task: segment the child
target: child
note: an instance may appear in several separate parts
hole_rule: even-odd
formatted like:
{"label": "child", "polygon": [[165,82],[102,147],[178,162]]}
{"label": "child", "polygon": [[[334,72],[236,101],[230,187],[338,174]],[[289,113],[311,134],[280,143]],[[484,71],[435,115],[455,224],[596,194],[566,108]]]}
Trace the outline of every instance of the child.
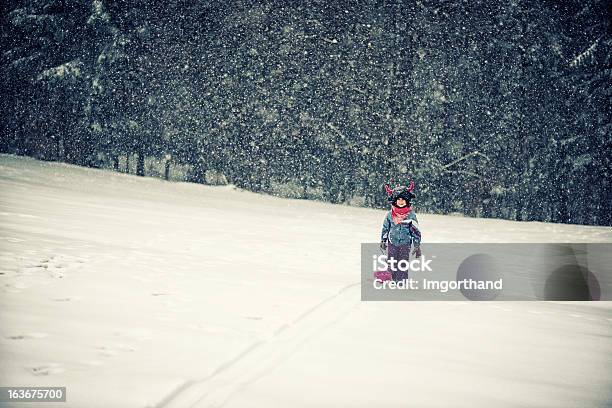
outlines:
{"label": "child", "polygon": [[[412,193],[415,184],[411,181],[409,186],[398,186],[392,190],[389,186],[385,185],[389,201],[392,206],[391,210],[387,213],[383,224],[380,248],[384,251],[386,250],[388,259],[393,258],[398,262],[401,260],[409,260],[411,244],[414,248],[413,253],[417,258],[421,256],[420,246],[421,236],[416,215],[411,206],[411,200],[416,196]],[[392,279],[395,281],[403,280],[408,278],[408,271],[401,271],[396,267],[394,271],[391,267]]]}

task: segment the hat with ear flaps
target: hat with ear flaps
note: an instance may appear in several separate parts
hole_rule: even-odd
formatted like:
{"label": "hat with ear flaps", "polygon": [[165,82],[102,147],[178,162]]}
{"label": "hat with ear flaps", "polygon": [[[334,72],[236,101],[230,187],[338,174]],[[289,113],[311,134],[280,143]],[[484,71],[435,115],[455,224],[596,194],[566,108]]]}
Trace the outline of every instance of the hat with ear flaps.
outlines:
{"label": "hat with ear flaps", "polygon": [[411,181],[408,186],[402,185],[397,186],[392,189],[388,184],[385,184],[385,189],[388,197],[387,198],[389,202],[394,206],[398,198],[403,198],[406,202],[409,207],[411,200],[417,196],[413,193],[414,187],[414,183],[415,182]]}

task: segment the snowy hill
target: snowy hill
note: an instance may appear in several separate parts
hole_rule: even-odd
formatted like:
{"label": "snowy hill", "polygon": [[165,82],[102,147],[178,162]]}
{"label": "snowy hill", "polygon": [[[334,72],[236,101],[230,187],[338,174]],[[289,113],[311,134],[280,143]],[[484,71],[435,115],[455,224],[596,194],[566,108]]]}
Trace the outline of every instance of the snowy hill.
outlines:
{"label": "snowy hill", "polygon": [[[0,159],[0,386],[67,386],[68,401],[56,407],[158,407],[382,406],[493,406],[602,407],[612,399],[612,303],[485,302],[361,302],[359,288],[360,242],[377,242],[384,211],[264,196],[231,188],[177,183],[4,155]],[[418,214],[425,242],[612,242],[612,228],[493,220]]]}

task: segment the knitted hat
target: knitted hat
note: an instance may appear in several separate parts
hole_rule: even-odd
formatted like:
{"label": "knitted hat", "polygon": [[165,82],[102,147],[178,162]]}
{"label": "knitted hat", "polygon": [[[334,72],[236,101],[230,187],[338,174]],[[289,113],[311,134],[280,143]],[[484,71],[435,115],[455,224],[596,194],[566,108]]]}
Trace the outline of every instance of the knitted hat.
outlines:
{"label": "knitted hat", "polygon": [[408,186],[400,185],[392,189],[387,185],[385,185],[385,189],[388,197],[388,201],[394,206],[398,198],[402,198],[407,201],[407,205],[410,205],[410,201],[417,196],[413,192],[414,187],[414,183],[412,180]]}

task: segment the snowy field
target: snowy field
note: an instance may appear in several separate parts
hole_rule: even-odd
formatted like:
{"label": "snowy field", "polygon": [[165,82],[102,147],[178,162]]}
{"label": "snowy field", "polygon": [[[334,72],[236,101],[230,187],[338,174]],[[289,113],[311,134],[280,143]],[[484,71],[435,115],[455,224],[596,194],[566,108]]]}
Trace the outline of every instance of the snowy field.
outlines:
{"label": "snowy field", "polygon": [[[227,187],[214,187],[158,180],[4,155],[0,156],[0,386],[67,386],[68,403],[44,403],[45,407],[511,407],[610,407],[612,392],[612,302],[575,303],[515,302],[360,302],[360,242],[377,242],[384,211],[264,196]],[[425,249],[427,242],[612,242],[612,228],[479,219],[419,214]]]}

